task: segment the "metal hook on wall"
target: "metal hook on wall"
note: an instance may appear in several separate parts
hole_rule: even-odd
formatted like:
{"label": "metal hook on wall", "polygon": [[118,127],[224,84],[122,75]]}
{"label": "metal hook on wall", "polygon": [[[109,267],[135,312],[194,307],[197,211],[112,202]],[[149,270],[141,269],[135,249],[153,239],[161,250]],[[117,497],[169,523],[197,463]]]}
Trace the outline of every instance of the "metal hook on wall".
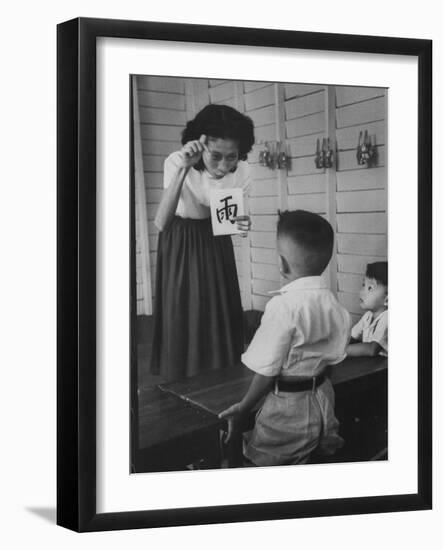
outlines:
{"label": "metal hook on wall", "polygon": [[260,165],[265,167],[269,167],[271,162],[271,153],[268,144],[268,142],[265,142],[264,147],[264,149],[259,152],[259,163]]}
{"label": "metal hook on wall", "polygon": [[267,167],[272,170],[277,169],[284,169],[288,167],[289,160],[282,142],[278,141],[279,142],[264,142],[264,149],[260,150],[258,159],[261,166]]}
{"label": "metal hook on wall", "polygon": [[316,146],[316,151],[315,158],[314,162],[317,169],[320,169],[324,167],[324,160],[322,148],[320,146],[320,139],[317,139]]}
{"label": "metal hook on wall", "polygon": [[317,139],[316,146],[316,152],[314,161],[317,169],[326,168],[332,168],[334,161],[334,153],[330,146],[330,139],[323,138],[321,146],[320,145],[320,139]]}
{"label": "metal hook on wall", "polygon": [[375,156],[376,150],[372,144],[367,130],[365,130],[364,137],[362,131],[359,132],[358,144],[356,153],[357,163],[360,165],[365,165],[369,167],[374,164],[375,160]]}
{"label": "metal hook on wall", "polygon": [[334,160],[334,153],[330,146],[330,138],[328,137],[325,145],[324,166],[326,168],[330,168],[333,166]]}
{"label": "metal hook on wall", "polygon": [[277,165],[278,169],[284,169],[288,168],[289,162],[289,160],[283,143],[279,142],[278,149],[277,161]]}

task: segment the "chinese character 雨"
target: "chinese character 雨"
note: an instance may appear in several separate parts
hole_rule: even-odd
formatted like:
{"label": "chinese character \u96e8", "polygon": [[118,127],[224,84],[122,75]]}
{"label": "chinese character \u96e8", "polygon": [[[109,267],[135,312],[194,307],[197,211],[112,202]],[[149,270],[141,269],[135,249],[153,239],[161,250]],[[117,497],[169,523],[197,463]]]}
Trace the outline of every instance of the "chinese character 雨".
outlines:
{"label": "chinese character \u96e8", "polygon": [[224,206],[218,209],[216,209],[216,213],[217,217],[219,223],[221,223],[225,220],[230,221],[233,225],[235,222],[234,218],[237,216],[238,204],[234,203],[229,204],[229,199],[232,199],[232,195],[219,200],[222,203],[224,203]]}

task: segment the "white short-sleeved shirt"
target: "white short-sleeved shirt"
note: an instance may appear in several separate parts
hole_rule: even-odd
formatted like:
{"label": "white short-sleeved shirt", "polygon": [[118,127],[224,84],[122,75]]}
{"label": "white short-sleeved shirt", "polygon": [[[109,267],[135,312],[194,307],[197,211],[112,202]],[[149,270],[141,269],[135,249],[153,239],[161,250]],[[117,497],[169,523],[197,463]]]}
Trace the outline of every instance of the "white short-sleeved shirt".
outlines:
{"label": "white short-sleeved shirt", "polygon": [[[185,178],[175,214],[183,218],[204,219],[210,217],[209,198],[209,193],[211,189],[235,188],[242,188],[245,197],[248,193],[251,181],[250,176],[250,165],[245,161],[239,161],[235,172],[228,174],[220,179],[212,177],[207,170],[199,171],[191,167],[188,172]],[[179,152],[174,152],[166,158],[164,165],[164,178],[163,183],[165,190],[177,175],[181,168],[181,157]]]}
{"label": "white short-sleeved shirt", "polygon": [[242,362],[250,369],[265,376],[279,376],[283,377],[294,376],[312,377],[321,374],[327,365],[338,363],[345,358],[345,350],[350,338],[351,320],[349,313],[338,301],[320,277],[305,277],[296,280],[280,289],[279,294],[271,299],[266,306],[261,323],[248,349],[242,356]]}
{"label": "white short-sleeved shirt", "polygon": [[382,349],[379,354],[384,356],[388,356],[388,310],[386,310],[376,317],[374,315],[372,311],[367,311],[356,325],[352,328],[351,335],[354,339],[367,343],[372,342],[376,342],[380,345]]}

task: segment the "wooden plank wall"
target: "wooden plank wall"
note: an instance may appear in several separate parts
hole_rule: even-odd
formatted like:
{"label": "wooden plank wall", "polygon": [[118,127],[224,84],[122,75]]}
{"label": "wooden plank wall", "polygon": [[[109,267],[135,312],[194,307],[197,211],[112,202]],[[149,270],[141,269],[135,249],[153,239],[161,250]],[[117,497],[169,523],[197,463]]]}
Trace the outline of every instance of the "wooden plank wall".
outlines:
{"label": "wooden plank wall", "polygon": [[[154,224],[155,215],[161,198],[163,186],[163,164],[166,157],[172,152],[181,148],[180,140],[182,131],[186,121],[186,108],[185,83],[183,79],[168,77],[138,76],[137,78],[144,171],[147,206],[149,242],[150,248],[151,284],[153,300],[155,297],[155,270],[156,266],[158,231]],[[137,302],[141,299],[138,287],[139,281],[137,274]]]}
{"label": "wooden plank wall", "polygon": [[327,188],[328,180],[326,170],[322,168],[318,169],[315,164],[317,140],[322,144],[323,139],[327,136],[326,87],[319,85],[297,84],[284,84],[286,139],[290,161],[287,180],[288,200],[288,210],[301,209],[311,211],[326,217],[333,223],[328,211],[328,199]]}
{"label": "wooden plank wall", "polygon": [[[367,262],[387,258],[387,243],[385,146],[386,95],[383,89],[336,87],[329,91],[329,99],[335,95],[335,127],[327,127],[328,114],[325,109],[328,90],[326,86],[299,84],[275,84],[263,82],[238,82],[226,80],[189,79],[138,76],[142,144],[147,202],[152,278],[154,282],[158,233],[152,221],[161,197],[163,161],[169,153],[181,147],[180,138],[184,125],[207,103],[228,104],[251,117],[255,126],[256,143],[248,158],[252,169],[252,184],[248,206],[252,221],[252,230],[247,239],[233,237],[234,248],[244,309],[263,309],[269,298],[268,291],[278,288],[282,281],[278,271],[275,244],[275,233],[278,209],[307,209],[331,218],[336,230],[337,289],[339,298],[356,320],[361,314],[358,302],[358,292]],[[337,143],[336,184],[332,186],[325,169],[317,169],[314,162],[317,138],[321,141],[328,133]],[[274,142],[278,140],[285,142],[290,161],[287,172],[259,166],[259,152],[267,141]],[[369,131],[378,153],[377,166],[372,168],[358,166],[355,155],[359,132]],[[329,215],[336,205],[334,216]]]}
{"label": "wooden plank wall", "polygon": [[141,271],[143,263],[142,256],[141,246],[140,223],[140,216],[138,198],[137,194],[135,194],[135,213],[136,235],[136,311],[138,316],[144,313],[145,309],[143,302],[145,298],[144,294],[143,285],[143,279]]}
{"label": "wooden plank wall", "polygon": [[251,165],[252,184],[250,193],[249,206],[252,224],[250,235],[251,281],[251,308],[257,310],[263,310],[270,297],[268,291],[280,288],[280,276],[277,265],[275,234],[279,193],[277,171],[259,165],[259,153],[264,147],[267,142],[275,142],[277,137],[275,85],[264,82],[242,82],[243,88],[245,112],[254,122],[256,142],[248,158]]}
{"label": "wooden plank wall", "polygon": [[[355,322],[363,313],[359,306],[358,296],[366,266],[369,262],[387,260],[387,193],[386,152],[386,90],[379,88],[340,87],[336,86],[336,133],[338,153],[337,164],[337,193],[336,197],[337,217],[337,233],[338,293],[339,299],[351,313]],[[356,161],[356,149],[358,142],[359,132],[367,130],[377,151],[377,163],[375,167],[359,166]]]}
{"label": "wooden plank wall", "polygon": [[[136,247],[136,309],[137,315],[143,314],[145,310],[144,300],[145,300],[142,270],[143,263],[143,259],[141,239],[141,231],[139,195],[135,189],[135,225]],[[139,120],[137,113],[133,113],[133,121],[134,125],[137,124],[137,120]],[[134,93],[138,94],[137,87],[138,86],[137,79],[133,81],[136,89]],[[134,109],[138,109],[138,104],[134,105]],[[134,145],[134,152],[135,150],[135,143]]]}
{"label": "wooden plank wall", "polygon": [[132,91],[133,97],[133,149],[134,153],[135,217],[136,261],[136,311],[138,315],[148,315],[152,314],[152,301],[151,274],[148,235],[148,223],[146,205],[146,196],[141,136],[140,127],[138,96],[136,76],[132,76],[132,81],[133,87]]}

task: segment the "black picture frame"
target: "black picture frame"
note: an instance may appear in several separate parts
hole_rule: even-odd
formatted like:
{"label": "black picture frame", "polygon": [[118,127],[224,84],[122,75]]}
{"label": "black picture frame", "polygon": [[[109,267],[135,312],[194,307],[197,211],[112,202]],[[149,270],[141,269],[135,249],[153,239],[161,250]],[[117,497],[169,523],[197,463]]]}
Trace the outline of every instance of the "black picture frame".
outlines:
{"label": "black picture frame", "polygon": [[[432,279],[432,208],[432,42],[428,40],[259,29],[100,19],[79,18],[57,25],[57,94],[57,174],[58,188],[57,211],[57,285],[57,347],[57,524],[79,532],[294,518],[430,509],[432,505]],[[252,504],[159,510],[126,511],[115,513],[97,513],[96,506],[96,286],[96,43],[97,37],[109,37],[301,49],[414,56],[418,59],[418,405],[418,490],[416,494]]]}

